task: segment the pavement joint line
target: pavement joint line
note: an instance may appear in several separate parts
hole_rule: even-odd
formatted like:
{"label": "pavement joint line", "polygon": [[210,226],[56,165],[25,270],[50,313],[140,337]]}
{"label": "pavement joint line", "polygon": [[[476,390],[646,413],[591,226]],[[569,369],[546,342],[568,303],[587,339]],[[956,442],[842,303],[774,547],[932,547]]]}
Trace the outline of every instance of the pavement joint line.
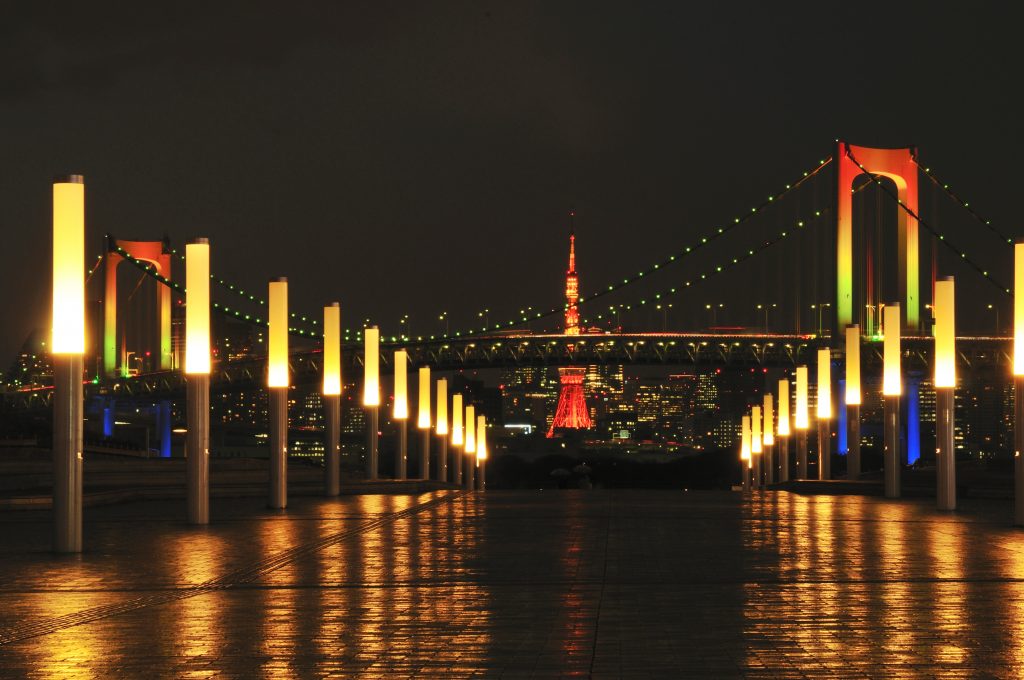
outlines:
{"label": "pavement joint line", "polygon": [[254,564],[188,588],[165,590],[150,595],[91,608],[63,616],[45,619],[0,630],[0,647],[76,626],[149,607],[186,599],[211,592],[230,589],[236,586],[245,585],[302,557],[311,554],[351,536],[371,530],[416,514],[431,507],[468,495],[468,491],[457,490],[400,511],[377,516],[349,529],[331,534],[313,542],[280,552]]}

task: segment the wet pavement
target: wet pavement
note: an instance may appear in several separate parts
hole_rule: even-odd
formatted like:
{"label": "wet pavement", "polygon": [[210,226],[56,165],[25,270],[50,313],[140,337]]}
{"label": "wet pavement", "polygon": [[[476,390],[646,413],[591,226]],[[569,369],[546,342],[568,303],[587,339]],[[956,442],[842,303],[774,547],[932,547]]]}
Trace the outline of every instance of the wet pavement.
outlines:
{"label": "wet pavement", "polygon": [[297,498],[286,512],[266,511],[257,499],[213,500],[213,525],[197,529],[183,524],[181,501],[148,501],[87,510],[84,555],[55,556],[49,552],[49,516],[43,512],[0,513],[0,674],[4,677],[559,677],[1017,677],[1024,674],[1024,532],[1010,528],[1008,502],[978,502],[957,513],[937,513],[928,502],[769,492],[749,497],[727,492],[610,491],[434,492],[413,496],[352,496],[335,499]]}

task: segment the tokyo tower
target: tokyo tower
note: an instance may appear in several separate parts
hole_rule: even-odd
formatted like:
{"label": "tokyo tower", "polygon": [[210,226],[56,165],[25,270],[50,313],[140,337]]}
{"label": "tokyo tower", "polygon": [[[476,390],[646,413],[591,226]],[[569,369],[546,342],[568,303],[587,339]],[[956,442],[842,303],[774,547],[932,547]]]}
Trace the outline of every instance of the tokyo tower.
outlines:
{"label": "tokyo tower", "polygon": [[[592,423],[586,403],[583,385],[585,368],[573,367],[559,368],[560,392],[556,413],[546,437],[553,438],[557,429],[591,429]],[[580,335],[578,301],[578,278],[575,267],[575,245],[574,222],[575,211],[570,211],[569,256],[569,264],[566,276],[566,301],[564,334],[569,335]]]}

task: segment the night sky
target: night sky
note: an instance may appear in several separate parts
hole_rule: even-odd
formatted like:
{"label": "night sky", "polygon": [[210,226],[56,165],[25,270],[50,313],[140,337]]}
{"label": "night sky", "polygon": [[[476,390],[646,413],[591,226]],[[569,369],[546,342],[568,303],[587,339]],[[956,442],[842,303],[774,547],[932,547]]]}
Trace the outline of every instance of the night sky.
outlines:
{"label": "night sky", "polygon": [[[453,331],[488,306],[495,321],[528,304],[549,307],[561,301],[567,209],[576,207],[581,286],[584,293],[634,272],[767,197],[829,154],[837,136],[865,146],[919,146],[923,160],[1004,231],[1019,234],[1021,66],[1016,20],[1008,4],[958,3],[950,10],[933,3],[810,3],[802,7],[773,3],[529,3],[101,3],[73,3],[18,3],[0,21],[0,286],[0,365],[5,366],[31,329],[49,324],[50,180],[56,173],[81,172],[86,178],[90,258],[99,252],[105,230],[127,239],[211,237],[215,272],[262,293],[269,276],[289,276],[293,308],[314,314],[327,301],[341,299],[346,326],[370,317],[388,333],[410,312],[414,331],[437,332],[437,312],[450,309]],[[1010,254],[967,218],[953,225],[984,261],[1008,278]],[[721,282],[720,299],[745,300],[745,293]]]}

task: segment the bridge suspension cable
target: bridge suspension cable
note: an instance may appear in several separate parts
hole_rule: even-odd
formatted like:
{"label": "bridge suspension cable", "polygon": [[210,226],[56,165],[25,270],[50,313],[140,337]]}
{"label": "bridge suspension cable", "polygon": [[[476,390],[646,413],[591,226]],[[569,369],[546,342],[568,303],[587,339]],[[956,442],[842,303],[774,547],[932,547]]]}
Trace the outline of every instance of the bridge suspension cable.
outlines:
{"label": "bridge suspension cable", "polygon": [[931,181],[935,186],[939,188],[948,196],[967,211],[970,215],[1005,242],[1009,244],[1013,244],[1015,240],[1005,234],[988,220],[984,218],[973,209],[968,202],[964,200],[951,189],[948,184],[943,183],[931,172],[930,168],[924,167],[914,158],[914,162],[917,166]]}
{"label": "bridge suspension cable", "polygon": [[995,278],[985,269],[969,258],[964,250],[954,244],[930,224],[923,220],[891,191],[888,186],[881,182],[875,174],[867,171],[863,165],[859,163],[851,151],[847,150],[848,157],[869,177],[871,182],[878,186],[882,191],[896,202],[900,208],[927,230],[931,234],[949,249],[956,254],[969,266],[999,290],[1012,297],[1011,289]]}

